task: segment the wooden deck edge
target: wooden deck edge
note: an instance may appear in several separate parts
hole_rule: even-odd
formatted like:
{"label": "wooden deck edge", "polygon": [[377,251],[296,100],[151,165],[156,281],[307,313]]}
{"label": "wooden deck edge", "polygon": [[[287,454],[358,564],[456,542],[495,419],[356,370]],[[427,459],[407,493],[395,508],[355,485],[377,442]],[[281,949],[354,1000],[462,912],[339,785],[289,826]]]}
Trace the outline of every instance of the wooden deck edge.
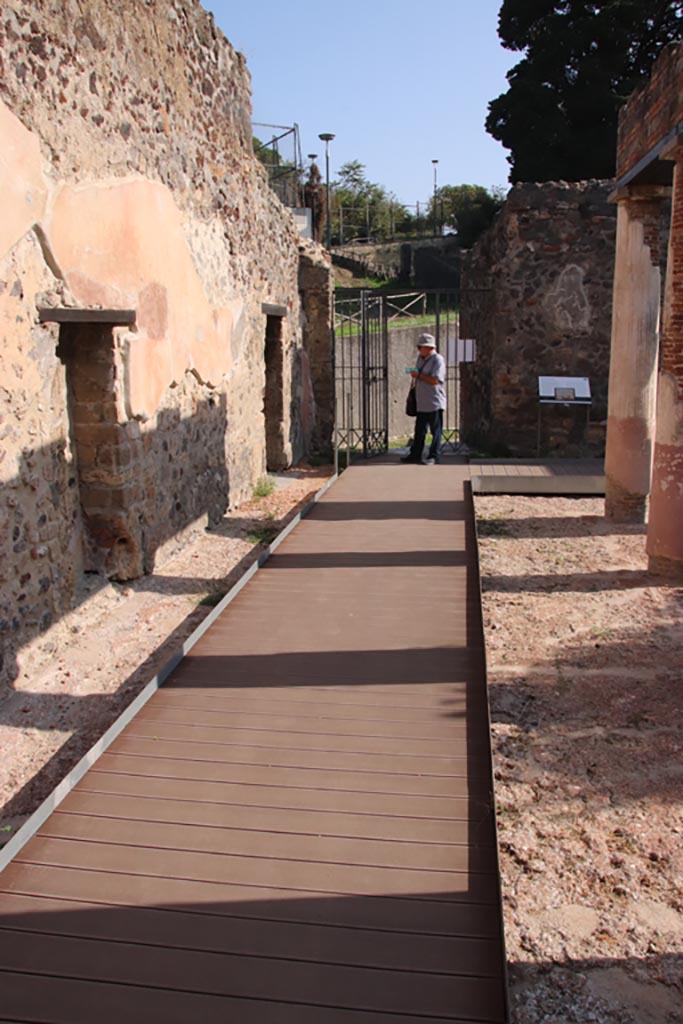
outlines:
{"label": "wooden deck edge", "polygon": [[336,472],[306,505],[274,539],[249,568],[175,653],[90,749],[68,773],[0,851],[0,872],[8,865],[85,775],[89,769],[118,737],[162,685],[171,673],[252,578],[284,540],[306,516],[338,478]]}
{"label": "wooden deck edge", "polygon": [[529,475],[525,476],[485,475],[472,475],[471,484],[473,493],[492,495],[497,494],[539,496],[604,496],[606,484],[604,475],[562,475],[547,477]]}
{"label": "wooden deck edge", "polygon": [[505,1024],[509,1024],[510,1016],[509,983],[505,937],[505,926],[503,910],[503,898],[499,851],[499,841],[497,823],[498,819],[491,739],[491,721],[490,704],[488,696],[488,662],[483,615],[483,608],[478,535],[473,483],[474,479],[464,481],[464,491],[466,515],[470,517],[474,548],[474,562],[475,584],[480,614],[483,644],[483,678],[486,694],[486,710],[489,741],[489,761],[491,776],[491,791],[495,853],[495,866],[498,882],[498,902],[500,910],[499,924],[502,948],[502,962],[501,966],[503,986]]}

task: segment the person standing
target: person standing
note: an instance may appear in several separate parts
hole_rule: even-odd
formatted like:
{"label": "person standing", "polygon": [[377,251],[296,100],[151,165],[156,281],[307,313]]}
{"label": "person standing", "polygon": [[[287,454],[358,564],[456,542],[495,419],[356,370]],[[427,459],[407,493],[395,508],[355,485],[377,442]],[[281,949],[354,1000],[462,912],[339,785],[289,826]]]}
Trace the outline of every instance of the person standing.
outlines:
{"label": "person standing", "polygon": [[[446,368],[444,359],[436,350],[435,338],[430,334],[426,333],[421,335],[418,341],[419,356],[416,369],[411,372],[416,394],[417,413],[414,437],[408,455],[401,458],[401,462],[423,464],[439,463],[440,459],[443,427],[443,412],[446,406],[446,392],[445,388]],[[432,436],[428,459],[423,460],[423,450],[428,427]]]}

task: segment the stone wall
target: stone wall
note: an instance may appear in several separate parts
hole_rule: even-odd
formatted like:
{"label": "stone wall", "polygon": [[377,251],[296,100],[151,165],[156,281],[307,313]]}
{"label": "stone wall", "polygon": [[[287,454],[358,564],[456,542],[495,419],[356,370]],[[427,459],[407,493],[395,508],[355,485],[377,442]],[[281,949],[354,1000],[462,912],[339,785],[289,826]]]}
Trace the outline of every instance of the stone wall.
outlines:
{"label": "stone wall", "polygon": [[[197,527],[218,522],[226,507],[246,497],[268,462],[281,468],[299,459],[311,446],[328,444],[331,432],[329,339],[331,306],[329,262],[320,248],[299,238],[291,217],[268,188],[264,171],[252,154],[250,80],[244,62],[196,0],[11,0],[0,19],[0,185],[4,200],[0,236],[0,628],[4,657],[0,680],[14,678],[21,645],[65,612],[76,598],[80,575],[91,570],[121,580],[141,574]],[[92,320],[62,326],[37,310],[57,308],[134,310],[134,325]],[[266,395],[266,332],[278,366],[276,401]]]}
{"label": "stone wall", "polygon": [[591,425],[587,430],[585,411],[546,406],[543,411],[542,452],[571,455],[603,450],[609,361],[616,211],[608,202],[610,182],[584,182],[515,185],[494,224],[466,257],[462,279],[460,336],[478,340],[477,363],[462,368],[462,406],[464,440],[490,450],[528,456],[536,454],[538,410],[537,378],[541,375],[589,376],[593,398]]}
{"label": "stone wall", "polygon": [[458,288],[463,251],[453,235],[441,238],[434,238],[378,243],[349,244],[334,250],[333,257],[335,264],[364,274],[389,280],[396,279],[418,288]]}

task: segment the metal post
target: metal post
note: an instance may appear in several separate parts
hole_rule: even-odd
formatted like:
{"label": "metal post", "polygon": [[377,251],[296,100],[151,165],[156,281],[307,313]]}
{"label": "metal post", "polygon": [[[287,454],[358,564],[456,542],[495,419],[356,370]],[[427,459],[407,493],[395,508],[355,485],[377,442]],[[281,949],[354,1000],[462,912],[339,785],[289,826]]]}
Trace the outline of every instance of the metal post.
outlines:
{"label": "metal post", "polygon": [[319,136],[320,140],[325,142],[326,172],[326,217],[327,221],[326,228],[326,239],[328,252],[331,248],[331,215],[330,192],[329,157],[329,144],[336,136],[332,133],[321,133]]}
{"label": "metal post", "polygon": [[343,206],[339,206],[339,236],[340,234],[339,242],[340,246],[344,244],[344,235],[343,212]]}
{"label": "metal post", "polygon": [[432,162],[434,169],[434,187],[433,210],[434,234],[435,238],[437,235],[437,171],[438,159],[433,159]]}

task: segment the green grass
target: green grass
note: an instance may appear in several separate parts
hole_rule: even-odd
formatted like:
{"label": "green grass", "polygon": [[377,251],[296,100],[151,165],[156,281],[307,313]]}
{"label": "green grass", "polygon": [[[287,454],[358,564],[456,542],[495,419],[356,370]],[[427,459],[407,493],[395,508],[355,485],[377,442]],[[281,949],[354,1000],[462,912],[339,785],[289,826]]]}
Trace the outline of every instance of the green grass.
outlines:
{"label": "green grass", "polygon": [[412,437],[407,435],[403,436],[389,438],[388,444],[389,450],[399,449],[407,446],[411,443]]}
{"label": "green grass", "polygon": [[[401,316],[388,322],[388,328],[389,332],[403,329],[407,329],[421,327],[432,327],[435,332],[436,328],[436,322],[434,314],[424,314],[426,315],[407,316]],[[335,329],[338,333],[340,337],[350,337],[360,334],[360,324],[356,322],[344,321],[342,322],[335,322]],[[444,319],[443,324],[447,323]]]}
{"label": "green grass", "polygon": [[273,493],[275,489],[275,481],[271,475],[269,474],[261,477],[256,483],[253,490],[253,497],[256,498],[266,497]]}

